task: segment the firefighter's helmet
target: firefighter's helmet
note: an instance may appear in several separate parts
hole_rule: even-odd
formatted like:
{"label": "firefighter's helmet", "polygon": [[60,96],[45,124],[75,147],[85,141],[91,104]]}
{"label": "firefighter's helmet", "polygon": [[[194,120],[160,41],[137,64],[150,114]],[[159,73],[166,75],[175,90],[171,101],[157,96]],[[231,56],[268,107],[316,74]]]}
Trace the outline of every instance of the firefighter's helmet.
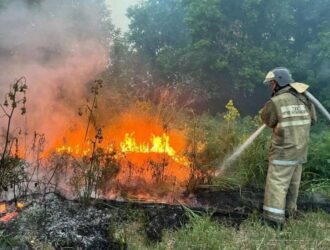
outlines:
{"label": "firefighter's helmet", "polygon": [[283,67],[278,67],[268,72],[265,78],[264,83],[264,84],[269,85],[273,79],[274,80],[278,83],[278,85],[282,87],[294,82],[294,81],[290,72],[287,68]]}

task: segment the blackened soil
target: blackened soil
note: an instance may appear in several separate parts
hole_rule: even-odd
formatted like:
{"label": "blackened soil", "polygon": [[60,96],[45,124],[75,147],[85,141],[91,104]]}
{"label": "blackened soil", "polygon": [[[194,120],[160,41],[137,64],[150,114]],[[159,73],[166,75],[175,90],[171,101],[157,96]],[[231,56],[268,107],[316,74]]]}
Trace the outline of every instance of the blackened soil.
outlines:
{"label": "blackened soil", "polygon": [[[138,202],[114,201],[104,200],[101,205],[99,202],[98,206],[110,206],[114,208],[120,208],[125,209],[129,208],[130,210],[141,211],[143,215],[144,219],[144,228],[145,234],[148,240],[155,241],[161,241],[164,228],[165,229],[177,229],[189,221],[186,211],[184,207],[180,205],[174,205],[154,203]],[[123,218],[126,216],[122,213]]]}
{"label": "blackened soil", "polygon": [[[248,214],[255,210],[262,211],[264,192],[261,190],[221,191],[203,188],[195,190],[195,196],[199,203],[203,207],[209,207],[213,208],[217,210],[224,211],[230,213],[230,211],[234,214],[238,212],[245,214]],[[323,210],[330,213],[330,197],[325,196],[321,194],[313,193],[315,194],[307,194],[301,193],[298,198],[297,206],[299,210],[306,211],[312,211]]]}
{"label": "blackened soil", "polygon": [[[133,201],[94,200],[90,206],[84,206],[76,201],[67,200],[57,194],[48,195],[45,201],[41,202],[34,198],[30,200],[30,206],[23,210],[18,220],[4,225],[0,225],[0,229],[12,235],[26,235],[35,234],[38,240],[47,242],[57,249],[62,249],[66,247],[86,249],[124,249],[128,246],[122,238],[116,236],[117,225],[121,222],[139,220],[144,222],[141,230],[150,241],[161,241],[164,229],[177,229],[188,223],[191,212],[210,215],[214,219],[231,226],[237,227],[254,211],[262,211],[263,192],[259,190],[231,191],[220,191],[202,188],[195,191],[196,202],[189,206],[168,204],[150,203]],[[330,199],[316,194],[311,195],[301,195],[298,204],[299,209],[304,211],[321,209],[330,213]],[[22,249],[31,249],[28,241],[22,241]]]}
{"label": "blackened soil", "polygon": [[253,211],[259,206],[254,203],[258,196],[253,200],[245,200],[243,203],[239,193],[231,192],[223,192],[220,196],[214,192],[203,192],[203,195],[200,195],[198,201],[193,205],[181,205],[165,204],[141,202],[112,201],[106,200],[103,201],[101,206],[105,205],[118,208],[124,208],[128,206],[132,209],[143,211],[145,218],[145,226],[144,228],[147,238],[152,241],[161,241],[164,228],[165,229],[177,229],[186,224],[189,220],[189,214],[192,212],[202,215],[202,214],[211,216],[216,220],[218,220],[227,225],[238,227],[248,216]]}

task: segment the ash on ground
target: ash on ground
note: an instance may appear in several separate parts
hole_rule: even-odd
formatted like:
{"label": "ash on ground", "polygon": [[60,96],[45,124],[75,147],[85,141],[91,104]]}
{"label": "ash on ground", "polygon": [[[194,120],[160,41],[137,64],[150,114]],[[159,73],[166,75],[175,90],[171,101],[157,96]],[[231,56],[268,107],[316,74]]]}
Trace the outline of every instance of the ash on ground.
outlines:
{"label": "ash on ground", "polygon": [[[180,208],[171,209],[165,205],[161,206],[132,207],[129,203],[120,203],[96,200],[87,206],[80,202],[72,201],[66,199],[59,195],[52,193],[40,198],[29,198],[27,202],[28,205],[19,213],[18,217],[6,223],[0,224],[0,234],[10,236],[9,240],[14,239],[14,242],[7,242],[8,249],[114,249],[127,249],[125,229],[120,225],[140,221],[141,228],[137,233],[143,234],[144,237],[150,240],[157,241],[161,240],[163,228],[176,228],[181,226],[187,219],[184,210]],[[0,249],[5,249],[2,245]]]}

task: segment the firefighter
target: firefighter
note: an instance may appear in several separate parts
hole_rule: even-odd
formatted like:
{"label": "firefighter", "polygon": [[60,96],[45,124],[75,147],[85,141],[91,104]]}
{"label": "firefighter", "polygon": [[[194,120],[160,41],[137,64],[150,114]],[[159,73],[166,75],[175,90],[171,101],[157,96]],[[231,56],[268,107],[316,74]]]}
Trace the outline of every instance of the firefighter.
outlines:
{"label": "firefighter", "polygon": [[307,162],[307,150],[309,138],[310,127],[316,120],[316,115],[314,106],[303,93],[309,86],[299,83],[294,83],[290,72],[287,68],[279,67],[269,71],[265,78],[264,83],[272,88],[272,98],[266,103],[261,112],[261,118],[266,125],[273,129],[271,144],[269,152],[269,163],[266,181],[263,210],[264,221],[273,226],[282,228],[286,215],[294,215],[297,211],[297,200],[302,170],[302,164]]}

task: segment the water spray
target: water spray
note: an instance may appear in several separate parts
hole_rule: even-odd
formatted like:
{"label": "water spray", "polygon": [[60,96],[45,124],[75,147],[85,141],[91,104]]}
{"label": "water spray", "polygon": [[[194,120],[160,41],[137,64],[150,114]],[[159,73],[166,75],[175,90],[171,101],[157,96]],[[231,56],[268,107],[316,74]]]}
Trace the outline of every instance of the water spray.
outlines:
{"label": "water spray", "polygon": [[223,172],[226,168],[227,167],[239,157],[254,141],[263,131],[266,127],[266,125],[264,124],[255,131],[247,140],[234,151],[230,157],[226,158],[220,168],[215,172],[215,176],[217,176]]}
{"label": "water spray", "polygon": [[[255,131],[247,140],[234,151],[230,157],[226,158],[220,166],[215,172],[215,176],[217,176],[224,172],[224,170],[232,164],[254,141],[263,131],[266,127],[265,123]],[[310,92],[306,91],[308,87],[308,85],[300,83],[295,83],[290,85],[300,93],[304,93],[308,99],[312,102],[325,117],[330,123],[330,115],[328,111],[325,108]]]}

